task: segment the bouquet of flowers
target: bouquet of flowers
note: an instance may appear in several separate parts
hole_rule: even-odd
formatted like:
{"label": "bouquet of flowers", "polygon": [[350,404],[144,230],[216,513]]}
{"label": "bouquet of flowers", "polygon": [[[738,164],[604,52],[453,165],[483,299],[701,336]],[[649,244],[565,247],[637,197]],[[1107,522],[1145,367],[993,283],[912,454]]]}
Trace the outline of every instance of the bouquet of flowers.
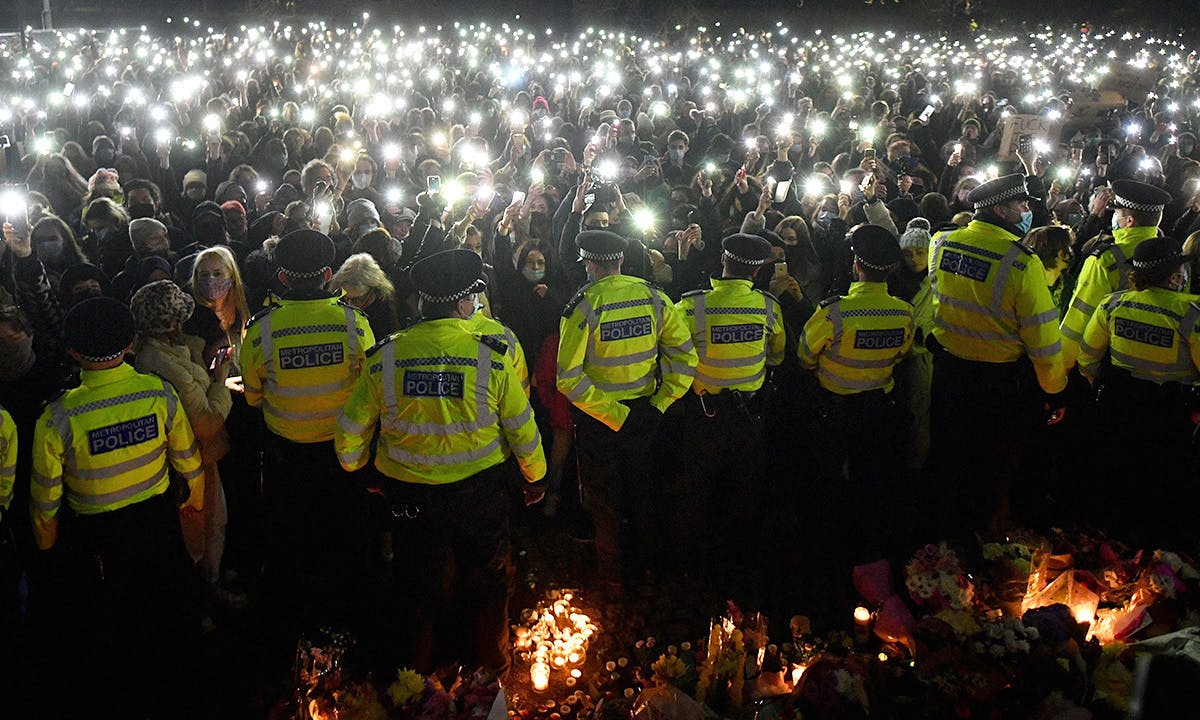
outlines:
{"label": "bouquet of flowers", "polygon": [[938,545],[929,544],[917,551],[906,567],[906,586],[913,600],[919,604],[936,611],[947,609],[967,609],[972,605],[975,594],[973,583],[962,568],[955,553],[944,542]]}
{"label": "bouquet of flowers", "polygon": [[727,615],[712,621],[706,648],[706,656],[699,668],[699,678],[696,690],[696,700],[719,705],[727,702],[732,709],[740,709],[743,699],[746,653],[742,630],[738,628],[736,620],[741,620],[741,613],[730,603],[730,611]]}

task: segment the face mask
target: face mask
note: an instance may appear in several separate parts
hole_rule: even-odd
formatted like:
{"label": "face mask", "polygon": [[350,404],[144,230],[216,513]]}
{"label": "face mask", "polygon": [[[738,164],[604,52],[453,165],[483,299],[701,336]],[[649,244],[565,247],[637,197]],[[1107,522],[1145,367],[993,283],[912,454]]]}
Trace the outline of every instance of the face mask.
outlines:
{"label": "face mask", "polygon": [[100,149],[95,152],[94,157],[97,162],[100,166],[107,167],[111,165],[115,157],[115,153],[113,150],[105,149]]}
{"label": "face mask", "polygon": [[22,339],[13,344],[7,345],[7,352],[0,353],[0,380],[9,381],[18,379],[25,375],[33,365],[35,358],[32,348],[32,335],[25,335]]}
{"label": "face mask", "polygon": [[677,163],[682,161],[685,154],[685,151],[681,149],[669,149],[669,156],[672,161]]}
{"label": "face mask", "polygon": [[827,211],[820,211],[817,216],[816,221],[817,225],[824,228],[828,228],[831,223],[834,213]]}
{"label": "face mask", "polygon": [[128,211],[132,219],[144,218],[153,218],[155,214],[155,209],[153,204],[147,203],[139,203],[128,206]]}
{"label": "face mask", "polygon": [[533,269],[525,266],[522,271],[523,276],[530,282],[539,282],[545,277],[545,269]]}
{"label": "face mask", "polygon": [[229,291],[232,285],[232,279],[221,277],[205,277],[197,280],[197,289],[201,296],[210,301],[216,301],[224,297]]}
{"label": "face mask", "polygon": [[1179,278],[1178,282],[1175,282],[1170,285],[1170,289],[1177,292],[1185,292],[1189,288],[1190,280],[1188,272],[1185,270],[1178,273],[1174,276]]}
{"label": "face mask", "polygon": [[195,188],[190,188],[185,191],[185,195],[188,199],[199,202],[205,198],[206,192],[204,188],[197,187]]}
{"label": "face mask", "polygon": [[361,190],[365,189],[370,185],[371,179],[371,175],[368,173],[356,173],[351,176],[352,183],[356,189]]}
{"label": "face mask", "polygon": [[1120,229],[1120,221],[1118,215],[1114,213],[1111,220],[1111,229],[1114,231]]}
{"label": "face mask", "polygon": [[359,225],[356,229],[355,233],[355,237],[361,237],[367,233],[373,230],[377,227],[374,223],[368,222]]}
{"label": "face mask", "polygon": [[1028,233],[1031,227],[1032,219],[1032,211],[1025,211],[1021,213],[1021,217],[1016,226],[1023,234]]}
{"label": "face mask", "polygon": [[473,318],[483,307],[478,295],[479,294],[472,294],[472,310],[467,319]]}
{"label": "face mask", "polygon": [[44,262],[56,262],[62,258],[64,251],[64,241],[56,238],[52,240],[46,240],[36,243],[37,253],[38,257]]}
{"label": "face mask", "polygon": [[114,233],[114,229],[110,228],[101,228],[93,231],[96,240],[99,245],[104,245]]}

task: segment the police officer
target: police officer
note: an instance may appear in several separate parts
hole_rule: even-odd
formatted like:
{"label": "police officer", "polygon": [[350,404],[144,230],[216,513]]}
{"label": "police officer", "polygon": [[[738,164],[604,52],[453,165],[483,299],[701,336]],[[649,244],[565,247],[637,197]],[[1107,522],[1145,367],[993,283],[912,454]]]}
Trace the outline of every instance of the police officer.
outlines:
{"label": "police officer", "polygon": [[[932,461],[940,483],[930,508],[944,510],[938,516],[949,522],[963,520],[963,526],[949,530],[1001,530],[1008,517],[1008,486],[1021,460],[1021,452],[1045,401],[1060,409],[1067,382],[1063,364],[1057,311],[1045,282],[1042,261],[1019,242],[1031,223],[1025,177],[1014,174],[990,180],[972,190],[968,198],[975,208],[975,216],[965,228],[936,233],[929,259],[933,297],[934,328],[927,343],[934,355],[931,401]],[[1039,402],[1037,388],[1053,397]]]}
{"label": "police officer", "polygon": [[[711,279],[711,289],[685,293],[677,307],[685,318],[698,359],[691,393],[685,394],[683,452],[675,486],[680,530],[688,536],[679,547],[688,557],[710,563],[719,548],[743,548],[720,539],[755,528],[753,514],[760,511],[765,429],[759,394],[769,366],[777,366],[784,359],[785,332],[779,302],[769,293],[753,288],[754,277],[772,257],[772,245],[758,235],[734,234],[722,240],[722,277]],[[715,541],[715,546],[700,548],[696,544],[705,539]]]}
{"label": "police officer", "polygon": [[[858,225],[850,234],[848,240],[854,257],[853,268],[857,280],[851,284],[847,295],[825,299],[805,325],[798,349],[801,367],[816,371],[818,381],[825,392],[820,403],[823,429],[818,464],[825,466],[820,474],[824,480],[839,480],[849,476],[849,492],[836,499],[843,501],[852,495],[877,504],[895,484],[888,481],[899,474],[898,436],[901,429],[893,399],[889,396],[894,386],[893,369],[910,350],[915,330],[913,306],[888,294],[886,279],[903,261],[899,243],[888,229],[875,225]],[[840,482],[831,487],[844,487]]]}
{"label": "police officer", "polygon": [[[1133,252],[1128,280],[1132,289],[1115,292],[1103,299],[1084,331],[1078,360],[1081,373],[1096,385],[1101,416],[1108,420],[1099,426],[1095,438],[1101,448],[1124,448],[1105,455],[1105,472],[1091,477],[1095,503],[1093,519],[1112,524],[1113,529],[1133,522],[1142,542],[1195,544],[1192,518],[1172,512],[1175,507],[1194,514],[1196,470],[1189,451],[1192,432],[1193,386],[1200,384],[1200,297],[1185,293],[1188,286],[1185,259],[1176,240],[1161,236],[1142,241]],[[1140,518],[1128,517],[1128,508],[1118,501],[1128,481],[1135,477],[1143,484],[1140,491],[1173,499]],[[1155,448],[1152,472],[1135,448]]]}
{"label": "police officer", "polygon": [[9,511],[14,489],[18,447],[18,438],[17,429],[12,417],[4,407],[0,406],[0,530],[5,527],[4,520]]}
{"label": "police officer", "polygon": [[544,495],[545,458],[532,410],[504,341],[480,331],[473,321],[477,293],[483,289],[480,257],[467,249],[439,252],[415,263],[410,274],[420,297],[421,322],[387,338],[369,351],[366,367],[339,418],[335,443],[343,468],[353,472],[368,464],[375,427],[381,428],[374,463],[396,514],[397,564],[412,571],[402,578],[405,596],[416,605],[415,667],[427,672],[432,666],[433,619],[447,566],[446,553],[451,552],[474,633],[474,646],[458,657],[473,660],[499,675],[508,666],[507,581],[511,565],[505,480],[512,475],[507,459],[514,455],[525,481],[526,503],[533,504]]}
{"label": "police officer", "polygon": [[[353,489],[337,462],[333,441],[338,413],[349,396],[374,338],[365,314],[343,303],[324,287],[332,275],[335,248],[329,237],[314,230],[304,229],[286,234],[274,248],[279,280],[287,289],[278,305],[259,312],[248,323],[240,357],[247,404],[262,408],[268,432],[265,437],[263,477],[265,510],[267,514],[267,562],[279,591],[295,592],[294,581],[317,578],[316,584],[296,596],[319,605],[347,593],[334,590],[334,578],[353,569],[352,562],[359,559],[357,543],[363,539],[355,513]],[[291,602],[301,616],[308,609]]]}
{"label": "police officer", "polygon": [[[34,435],[31,510],[37,547],[45,551],[65,544],[68,600],[63,599],[60,620],[68,629],[69,649],[63,653],[68,674],[76,670],[82,682],[100,685],[96,694],[82,693],[92,714],[92,703],[132,701],[134,708],[173,685],[163,677],[168,653],[182,645],[188,608],[180,595],[188,568],[176,506],[181,503],[186,514],[203,509],[203,470],[194,435],[174,389],[158,376],[141,374],[123,362],[135,335],[131,311],[113,299],[93,298],[77,304],[64,319],[64,332],[69,354],[81,367],[81,385],[50,402],[39,418]],[[62,540],[60,544],[59,517],[64,515]],[[144,682],[129,683],[129,677],[144,678]],[[171,481],[171,471],[178,474],[178,484]]]}
{"label": "police officer", "polygon": [[1103,236],[1083,263],[1070,305],[1061,323],[1064,365],[1068,371],[1075,365],[1083,332],[1100,301],[1110,293],[1128,289],[1130,267],[1129,260],[1141,243],[1160,234],[1158,227],[1165,207],[1172,199],[1169,193],[1152,185],[1130,180],[1118,180],[1112,184],[1112,236]]}
{"label": "police officer", "polygon": [[[556,386],[575,406],[576,437],[584,491],[584,503],[595,524],[599,575],[607,590],[619,595],[623,590],[623,553],[635,547],[647,550],[647,543],[631,544],[639,527],[648,531],[649,449],[665,410],[691,387],[697,357],[688,328],[681,314],[661,289],[641,279],[620,274],[626,243],[623,237],[603,229],[580,232],[576,241],[589,280],[568,304],[561,319]],[[644,513],[635,525],[634,510]]]}

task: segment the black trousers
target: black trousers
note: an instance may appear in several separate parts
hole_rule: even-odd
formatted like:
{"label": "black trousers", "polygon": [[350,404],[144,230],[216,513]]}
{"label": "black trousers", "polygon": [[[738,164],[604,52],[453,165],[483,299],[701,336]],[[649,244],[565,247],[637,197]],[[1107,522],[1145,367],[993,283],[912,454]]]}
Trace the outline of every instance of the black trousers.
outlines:
{"label": "black trousers", "polygon": [[[583,507],[591,514],[596,533],[597,570],[600,581],[611,589],[622,587],[625,581],[635,578],[640,570],[650,566],[652,553],[649,547],[653,499],[658,489],[651,486],[652,451],[655,437],[628,431],[616,432],[592,417],[572,407],[576,430],[576,443],[583,493]],[[649,402],[644,398],[624,403],[632,407]]]}
{"label": "black trousers", "polygon": [[[508,499],[505,486],[516,478],[512,463],[502,463],[459,482],[443,485],[421,485],[380,477],[387,495],[394,537],[393,573],[379,595],[388,599],[384,635],[392,637],[411,666],[421,672],[429,672],[438,664],[455,659],[468,668],[480,666],[500,675],[509,665],[508,596],[512,573]],[[392,656],[390,668],[397,667]]]}
{"label": "black trousers", "polygon": [[931,460],[934,471],[934,487],[927,509],[934,514],[924,518],[956,539],[972,532],[982,532],[995,536],[1003,533],[1010,521],[1012,494],[1032,491],[1018,482],[1018,472],[1031,436],[1038,424],[1040,405],[1036,378],[1027,359],[1011,363],[990,363],[962,360],[936,344],[931,349],[934,355],[931,394]]}

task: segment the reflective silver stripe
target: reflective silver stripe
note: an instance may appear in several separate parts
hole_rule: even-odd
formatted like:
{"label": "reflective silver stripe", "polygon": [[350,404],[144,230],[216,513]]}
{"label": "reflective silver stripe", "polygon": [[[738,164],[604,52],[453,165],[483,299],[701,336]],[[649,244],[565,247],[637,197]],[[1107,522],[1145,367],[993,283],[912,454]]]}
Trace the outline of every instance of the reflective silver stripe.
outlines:
{"label": "reflective silver stripe", "polygon": [[558,368],[557,374],[559,379],[569,379],[581,376],[584,372],[583,365],[565,369],[560,366]]}
{"label": "reflective silver stripe", "polygon": [[733,378],[719,378],[708,375],[698,371],[695,376],[696,380],[706,385],[721,387],[728,387],[754,383],[761,380],[765,377],[765,368],[761,368],[756,373],[752,375]]}
{"label": "reflective silver stripe", "polygon": [[1058,323],[1058,313],[1057,309],[1053,308],[1035,315],[1021,318],[1021,325],[1027,327],[1040,325],[1052,322]]}
{"label": "reflective silver stripe", "polygon": [[741,358],[717,358],[705,357],[700,360],[700,365],[713,368],[731,368],[752,367],[761,362],[765,362],[766,356],[765,350],[752,356]]}
{"label": "reflective silver stripe", "polygon": [[390,342],[382,349],[382,360],[383,370],[381,376],[381,382],[384,398],[385,409],[393,412],[397,406],[397,399],[395,389],[395,342]]}
{"label": "reflective silver stripe", "polygon": [[1064,337],[1077,343],[1082,343],[1084,340],[1082,333],[1078,332],[1064,324],[1060,329],[1061,333]]}
{"label": "reflective silver stripe", "polygon": [[694,305],[694,318],[696,327],[696,331],[693,335],[694,344],[699,352],[704,352],[708,343],[706,303],[706,292],[695,296]]}
{"label": "reflective silver stripe", "polygon": [[83,480],[98,481],[110,479],[139,469],[162,459],[167,450],[166,445],[161,444],[153,449],[141,455],[113,465],[101,468],[84,468],[74,467],[69,469],[69,476]]}
{"label": "reflective silver stripe", "polygon": [[298,398],[313,397],[320,397],[348,390],[353,387],[355,379],[348,376],[341,381],[320,385],[296,387],[275,386],[273,393],[278,397]]}
{"label": "reflective silver stripe", "polygon": [[1057,340],[1049,345],[1035,348],[1026,348],[1027,355],[1032,358],[1039,358],[1051,356],[1062,352],[1062,344],[1061,340]]}
{"label": "reflective silver stripe", "polygon": [[636,380],[622,383],[608,383],[597,380],[594,384],[597,389],[606,392],[619,392],[629,390],[639,390],[654,382],[654,373],[651,372]]}
{"label": "reflective silver stripe", "polygon": [[693,377],[695,374],[695,368],[685,362],[679,362],[671,360],[666,360],[661,363],[662,369],[664,373],[671,373],[687,377]]}
{"label": "reflective silver stripe", "polygon": [[512,451],[521,456],[527,456],[533,453],[541,442],[540,434],[535,431],[534,437],[530,441],[511,447]]}
{"label": "reflective silver stripe", "polygon": [[195,455],[198,450],[198,444],[194,439],[192,443],[188,448],[181,450],[175,450],[173,449],[169,451],[169,457],[173,459],[188,459]]}
{"label": "reflective silver stripe", "polygon": [[675,346],[664,346],[666,347],[675,349],[683,353],[690,353],[694,351],[695,347],[691,339],[690,338]]}
{"label": "reflective silver stripe", "polygon": [[990,309],[997,318],[1005,316],[1004,300],[1009,278],[1015,261],[1026,252],[1022,246],[1014,244],[1001,259],[997,272],[992,282],[992,294]]}
{"label": "reflective silver stripe", "polygon": [[854,380],[843,377],[829,370],[825,364],[818,366],[818,374],[826,378],[833,384],[839,387],[850,389],[863,390],[869,390],[880,389],[886,387],[887,381],[869,380]]}
{"label": "reflective silver stripe", "polygon": [[1095,307],[1089,304],[1081,298],[1079,296],[1077,291],[1075,296],[1072,300],[1071,305],[1071,309],[1081,312],[1089,318],[1095,312]]}
{"label": "reflective silver stripe", "polygon": [[827,317],[831,323],[832,327],[831,344],[835,346],[840,343],[843,333],[843,321],[841,313],[841,303],[839,299],[828,306],[828,310]]}
{"label": "reflective silver stripe", "polygon": [[338,418],[338,424],[341,429],[348,434],[353,435],[361,435],[366,433],[370,428],[366,425],[357,423],[349,418],[343,411]]}
{"label": "reflective silver stripe", "polygon": [[594,357],[587,360],[587,364],[594,367],[622,367],[654,359],[658,355],[658,351],[657,347],[653,347],[647,350],[632,354],[607,357]]}
{"label": "reflective silver stripe", "polygon": [[435,454],[431,455],[411,452],[394,446],[386,448],[388,457],[397,462],[418,465],[443,465],[462,464],[476,461],[487,457],[500,449],[500,441],[498,436],[486,445],[472,450],[454,453]]}
{"label": "reflective silver stripe", "polygon": [[984,318],[998,322],[1001,318],[996,317],[990,309],[976,303],[948,296],[943,296],[935,292],[935,296],[939,303],[958,310],[969,312]]}
{"label": "reflective silver stripe", "polygon": [[202,465],[198,465],[195,469],[188,471],[180,473],[181,477],[186,480],[191,480],[198,477],[202,475],[204,471]]}
{"label": "reflective silver stripe", "polygon": [[579,325],[580,329],[587,327],[593,331],[597,328],[598,324],[595,310],[592,307],[586,295],[581,297],[577,306],[584,317],[584,322]]}
{"label": "reflective silver stripe", "polygon": [[1191,367],[1181,367],[1175,363],[1165,363],[1148,360],[1129,355],[1114,348],[1110,347],[1109,351],[1113,360],[1122,362],[1134,368],[1149,371],[1160,374],[1175,374],[1190,375],[1195,372]]}
{"label": "reflective silver stripe", "polygon": [[68,487],[68,498],[73,505],[88,507],[101,507],[108,506],[120,501],[125,500],[148,490],[165,479],[167,472],[165,466],[159,473],[152,477],[139,483],[108,493],[96,495],[85,495],[74,492]]}
{"label": "reflective silver stripe", "polygon": [[476,402],[477,422],[481,421],[487,416],[496,417],[490,412],[488,395],[488,391],[491,374],[491,366],[492,348],[481,341],[478,345],[476,364],[475,395]]}
{"label": "reflective silver stripe", "polygon": [[1128,260],[1120,246],[1114,243],[1110,249],[1114,259],[1114,265],[1108,268],[1110,272],[1116,269],[1118,280],[1116,290],[1120,291],[1127,290],[1129,286],[1128,274],[1129,266]]}
{"label": "reflective silver stripe", "polygon": [[168,435],[172,432],[178,408],[178,396],[172,387],[165,379],[162,380],[163,390],[167,406],[167,410],[165,424],[165,430]]}
{"label": "reflective silver stripe", "polygon": [[969,329],[946,321],[939,317],[935,317],[935,326],[948,332],[984,340],[1018,342],[1020,339],[1017,334],[992,331],[985,331]]}
{"label": "reflective silver stripe", "polygon": [[357,464],[361,460],[365,453],[365,446],[364,448],[353,452],[338,452],[337,455],[340,463],[344,466],[352,466]]}
{"label": "reflective silver stripe", "polygon": [[61,477],[53,478],[48,477],[40,473],[34,472],[32,474],[32,479],[38,484],[45,488],[50,489],[61,486]]}
{"label": "reflective silver stripe", "polygon": [[574,388],[568,391],[565,395],[570,401],[575,402],[581,399],[586,392],[594,387],[590,378],[585,375]]}
{"label": "reflective silver stripe", "polygon": [[509,418],[502,418],[501,422],[504,427],[510,430],[518,430],[529,420],[532,414],[532,408],[527,402],[524,409],[520,415]]}
{"label": "reflective silver stripe", "polygon": [[34,499],[31,500],[31,504],[38,510],[44,513],[53,513],[57,511],[61,505],[61,498],[56,500],[45,502]]}
{"label": "reflective silver stripe", "polygon": [[260,331],[260,337],[262,341],[262,366],[265,372],[266,381],[264,385],[272,387],[275,385],[275,371],[273,337],[271,326],[271,313],[264,315],[259,323]]}
{"label": "reflective silver stripe", "polygon": [[329,413],[325,412],[312,412],[306,413],[283,410],[272,404],[269,401],[264,403],[264,410],[270,414],[280,418],[301,422],[315,420],[332,420],[333,416]]}
{"label": "reflective silver stripe", "polygon": [[75,453],[73,439],[73,430],[70,423],[70,415],[66,410],[63,402],[60,398],[49,405],[51,424],[57,432],[63,444],[64,454],[62,461],[64,467],[72,467],[75,463]]}
{"label": "reflective silver stripe", "polygon": [[858,369],[880,369],[893,366],[895,362],[894,358],[882,359],[861,359],[851,358],[843,356],[832,348],[824,353],[824,358],[837,364]]}
{"label": "reflective silver stripe", "polygon": [[412,423],[399,419],[395,419],[387,423],[388,430],[403,433],[409,435],[421,435],[445,437],[460,434],[468,434],[493,425],[497,422],[498,418],[495,414],[489,414],[474,421],[467,421],[448,423]]}
{"label": "reflective silver stripe", "polygon": [[348,346],[349,354],[355,354],[359,353],[361,346],[361,341],[357,330],[356,313],[354,309],[348,306],[343,308],[345,313],[345,329],[348,340]]}
{"label": "reflective silver stripe", "polygon": [[650,303],[654,311],[657,332],[661,335],[663,327],[664,303],[662,299],[654,288],[649,288],[650,294]]}
{"label": "reflective silver stripe", "polygon": [[775,301],[771,298],[765,295],[762,296],[765,304],[764,308],[766,316],[766,331],[768,335],[773,331],[775,316]]}

